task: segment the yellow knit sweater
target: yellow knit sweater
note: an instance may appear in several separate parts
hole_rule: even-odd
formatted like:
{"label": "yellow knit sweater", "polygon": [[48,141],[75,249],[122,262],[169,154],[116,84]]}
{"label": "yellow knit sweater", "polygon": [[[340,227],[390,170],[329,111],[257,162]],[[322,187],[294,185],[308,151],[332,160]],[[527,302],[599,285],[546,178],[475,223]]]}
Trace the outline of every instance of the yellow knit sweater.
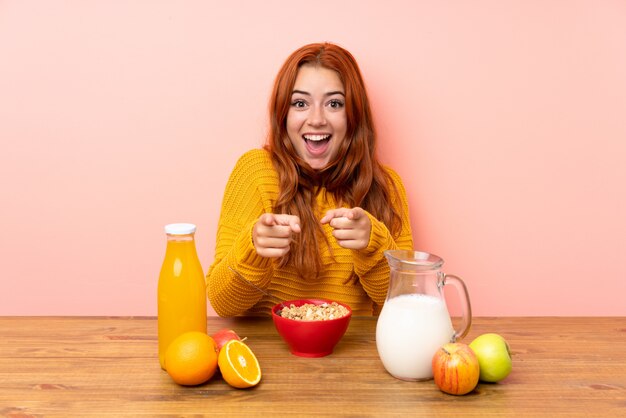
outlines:
{"label": "yellow knit sweater", "polygon": [[[385,300],[389,281],[389,268],[383,252],[388,249],[413,249],[412,238],[405,190],[400,178],[393,170],[387,168],[400,194],[400,201],[379,202],[394,205],[402,217],[402,229],[400,237],[394,240],[386,226],[368,213],[372,223],[372,230],[368,247],[361,250],[353,250],[340,247],[332,236],[332,228],[326,224],[322,226],[332,248],[332,255],[327,249],[322,251],[322,270],[317,280],[308,282],[301,278],[290,265],[279,268],[275,260],[259,256],[255,250],[252,239],[252,228],[262,213],[272,213],[279,193],[278,177],[267,150],[255,149],[244,154],[237,163],[226,186],[218,227],[215,258],[207,273],[207,293],[212,306],[220,316],[250,315],[269,314],[272,306],[279,301],[266,296],[236,276],[229,267],[239,272],[247,279],[281,300],[308,298],[324,298],[343,302],[351,307],[355,315],[369,315],[378,312]],[[321,192],[318,197],[319,218],[335,206],[331,196]]]}

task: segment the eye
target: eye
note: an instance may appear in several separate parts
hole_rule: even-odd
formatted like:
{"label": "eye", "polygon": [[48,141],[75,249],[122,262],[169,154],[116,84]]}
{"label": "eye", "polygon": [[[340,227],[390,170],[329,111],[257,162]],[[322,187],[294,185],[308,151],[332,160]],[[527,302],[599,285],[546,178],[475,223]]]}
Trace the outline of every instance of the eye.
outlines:
{"label": "eye", "polygon": [[296,99],[291,102],[291,106],[297,108],[302,108],[306,107],[306,103],[304,100],[300,99]]}
{"label": "eye", "polygon": [[340,109],[344,107],[344,105],[343,101],[336,99],[334,99],[330,101],[328,105],[333,109]]}

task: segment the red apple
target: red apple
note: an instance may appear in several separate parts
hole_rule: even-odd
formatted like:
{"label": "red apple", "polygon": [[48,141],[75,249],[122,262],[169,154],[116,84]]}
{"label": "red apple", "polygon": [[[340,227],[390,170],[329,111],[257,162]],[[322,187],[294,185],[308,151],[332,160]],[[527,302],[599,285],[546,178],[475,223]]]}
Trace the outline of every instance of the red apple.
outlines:
{"label": "red apple", "polygon": [[463,395],[472,391],[477,385],[480,373],[480,368],[478,360],[475,354],[467,344],[461,343],[447,343],[440,348],[435,354],[432,361],[432,365],[434,380],[439,389],[447,393],[455,395]]}
{"label": "red apple", "polygon": [[226,344],[229,341],[234,339],[237,340],[241,340],[241,339],[234,330],[230,329],[221,329],[211,336],[215,341],[217,345],[218,351],[221,350],[222,346]]}

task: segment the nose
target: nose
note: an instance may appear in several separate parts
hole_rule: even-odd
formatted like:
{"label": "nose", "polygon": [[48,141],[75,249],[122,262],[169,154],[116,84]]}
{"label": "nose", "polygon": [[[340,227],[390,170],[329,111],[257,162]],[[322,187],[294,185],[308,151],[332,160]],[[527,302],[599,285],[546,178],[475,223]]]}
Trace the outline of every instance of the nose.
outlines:
{"label": "nose", "polygon": [[313,106],[311,109],[308,120],[309,125],[317,127],[326,125],[326,118],[323,106]]}

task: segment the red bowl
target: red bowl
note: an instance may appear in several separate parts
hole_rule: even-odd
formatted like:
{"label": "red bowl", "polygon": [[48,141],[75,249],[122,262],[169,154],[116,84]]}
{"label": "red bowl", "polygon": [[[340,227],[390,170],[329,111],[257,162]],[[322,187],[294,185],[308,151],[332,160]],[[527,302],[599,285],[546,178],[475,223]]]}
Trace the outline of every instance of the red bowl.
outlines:
{"label": "red bowl", "polygon": [[278,314],[284,305],[289,306],[301,306],[308,303],[311,304],[320,305],[325,303],[329,304],[334,301],[320,299],[304,299],[300,300],[292,300],[276,305],[272,308],[272,316],[276,329],[288,346],[292,354],[302,357],[321,357],[326,356],[332,353],[334,348],[344,335],[348,327],[352,313],[350,307],[342,303],[336,302],[348,309],[348,314],[342,317],[329,320],[305,321],[283,318]]}

